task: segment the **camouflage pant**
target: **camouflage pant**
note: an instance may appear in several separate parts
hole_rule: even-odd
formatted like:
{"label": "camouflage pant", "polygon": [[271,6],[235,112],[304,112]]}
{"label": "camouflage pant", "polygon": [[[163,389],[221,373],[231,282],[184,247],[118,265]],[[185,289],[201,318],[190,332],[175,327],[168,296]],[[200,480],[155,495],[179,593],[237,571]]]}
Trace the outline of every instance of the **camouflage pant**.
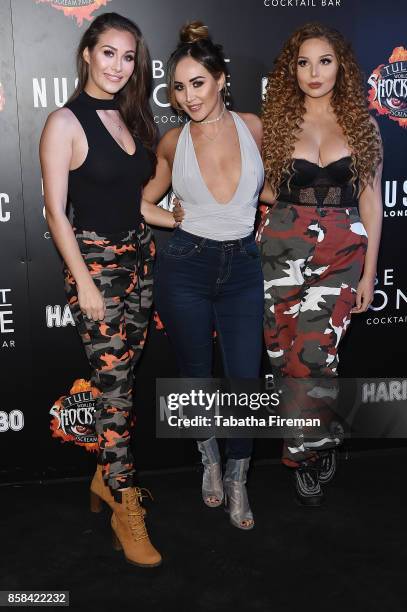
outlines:
{"label": "camouflage pant", "polygon": [[[323,413],[326,422],[326,408],[333,404],[334,391],[338,362],[338,346],[350,322],[350,312],[355,303],[356,291],[363,267],[367,243],[366,231],[360,220],[357,208],[322,208],[278,202],[273,208],[266,211],[259,228],[258,237],[264,276],[265,304],[264,332],[266,347],[275,376],[309,379],[318,378],[318,394],[313,394],[308,380],[299,393],[300,385],[296,385],[296,410]],[[340,442],[341,436],[328,428],[327,435],[320,439],[306,440],[300,431],[294,440],[285,440],[283,462],[291,466],[297,466],[300,462],[316,458],[316,449],[331,447]],[[327,384],[330,377],[330,382],[324,398],[316,399],[316,395],[320,395],[321,379],[325,379]]]}
{"label": "camouflage pant", "polygon": [[103,475],[112,490],[132,486],[134,478],[134,462],[130,445],[130,432],[134,422],[132,401],[134,368],[140,357],[144,345],[152,302],[153,270],[155,247],[150,228],[141,223],[139,229],[102,237],[93,231],[77,231],[76,237],[81,253],[95,283],[102,294],[106,305],[106,314],[104,320],[95,322],[84,317],[79,306],[76,283],[69,270],[65,270],[65,286],[68,302],[90,363],[92,388],[96,401],[95,421],[99,447],[98,461],[103,467]]}

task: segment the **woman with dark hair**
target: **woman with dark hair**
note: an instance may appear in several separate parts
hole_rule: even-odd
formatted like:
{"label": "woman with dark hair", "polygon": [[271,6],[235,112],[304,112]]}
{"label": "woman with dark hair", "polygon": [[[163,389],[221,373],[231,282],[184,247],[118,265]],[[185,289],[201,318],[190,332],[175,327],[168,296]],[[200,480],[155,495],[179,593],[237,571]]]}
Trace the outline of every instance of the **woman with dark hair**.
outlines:
{"label": "woman with dark hair", "polygon": [[[145,222],[174,228],[174,218],[169,212],[144,204],[142,214],[140,208],[142,187],[153,174],[155,165],[154,151],[156,132],[149,104],[151,65],[149,53],[139,28],[131,21],[115,13],[107,13],[97,17],[83,35],[77,52],[78,86],[68,103],[48,117],[41,139],[40,153],[47,219],[54,241],[65,262],[65,286],[69,304],[90,364],[92,389],[96,402],[95,416],[99,447],[98,466],[91,484],[92,507],[96,512],[101,499],[113,509],[112,524],[115,548],[123,548],[127,561],[140,566],[151,567],[161,564],[161,556],[149,540],[140,503],[142,492],[135,484],[134,461],[130,445],[132,414],[133,371],[144,345],[152,300],[152,269],[155,249],[151,231]],[[73,228],[67,218],[66,207],[68,198],[73,206]]]}
{"label": "woman with dark hair", "polygon": [[[381,138],[376,121],[368,113],[361,72],[350,46],[339,32],[317,23],[311,23],[300,28],[286,42],[269,77],[263,109],[263,154],[266,176],[275,197],[275,204],[265,212],[258,233],[265,287],[265,340],[271,365],[277,376],[307,379],[318,378],[313,389],[309,388],[300,401],[302,410],[330,403],[322,395],[332,396],[338,364],[338,346],[350,322],[351,314],[365,312],[372,300],[382,220],[381,181],[382,161]],[[309,439],[301,431],[295,439],[285,441],[283,463],[295,468],[296,498],[302,505],[317,506],[324,500],[321,485],[330,481],[335,473],[335,447],[342,439],[338,429],[323,438]],[[321,393],[321,378],[329,388]]]}
{"label": "woman with dark hair", "polygon": [[[163,136],[157,151],[158,160],[156,174],[144,190],[143,201],[150,204],[159,200],[172,184],[175,195],[183,204],[185,219],[158,256],[156,274],[156,305],[176,354],[182,376],[208,378],[212,375],[213,332],[215,328],[221,348],[225,373],[228,378],[258,378],[262,351],[263,283],[258,249],[254,241],[253,229],[259,193],[263,185],[264,172],[260,154],[261,122],[255,115],[231,112],[225,106],[227,69],[221,47],[213,43],[206,26],[197,21],[182,28],[179,44],[169,60],[168,72],[169,92],[171,104],[191,118],[183,128],[172,129]],[[213,437],[197,442],[204,466],[202,493],[205,504],[213,509],[225,501],[233,526],[247,530],[255,526],[245,486],[252,448],[252,439],[228,439],[226,445],[227,462],[225,475],[222,482],[221,463],[217,440]]]}

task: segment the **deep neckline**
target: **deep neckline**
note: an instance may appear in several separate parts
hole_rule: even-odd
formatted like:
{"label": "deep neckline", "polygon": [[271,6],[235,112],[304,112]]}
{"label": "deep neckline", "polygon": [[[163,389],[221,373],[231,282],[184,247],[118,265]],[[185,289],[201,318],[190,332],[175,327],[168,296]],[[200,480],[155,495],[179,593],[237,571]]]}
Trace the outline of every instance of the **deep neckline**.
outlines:
{"label": "deep neckline", "polygon": [[101,117],[97,111],[104,110],[118,110],[118,104],[117,97],[110,99],[101,99],[91,96],[83,89],[79,97],[80,101],[84,103],[89,108],[94,110],[103,128],[109,136],[125,155],[129,157],[133,157],[136,155],[138,147],[135,139],[131,133],[135,149],[133,153],[129,153],[116,139],[103,122]]}
{"label": "deep neckline", "polygon": [[216,205],[221,206],[228,206],[233,202],[237,195],[242,183],[243,173],[243,166],[244,162],[243,155],[243,148],[237,120],[236,119],[236,115],[233,111],[229,111],[233,119],[238,138],[240,153],[240,173],[239,180],[237,184],[236,188],[231,198],[228,202],[219,202],[214,196],[207,185],[202,173],[200,167],[196,153],[195,147],[190,129],[191,121],[187,122],[188,130],[188,134],[192,147],[193,155],[196,165],[198,172],[199,177],[206,190],[211,197],[213,201]]}
{"label": "deep neckline", "polygon": [[344,156],[336,160],[335,160],[324,166],[320,166],[318,163],[312,162],[311,161],[304,158],[299,158],[293,157],[291,158],[293,162],[298,161],[303,161],[318,168],[322,170],[326,169],[335,164],[341,161],[349,159],[352,159],[351,155],[347,155],[349,156]]}
{"label": "deep neckline", "polygon": [[78,97],[81,101],[87,105],[87,106],[96,110],[118,110],[118,101],[116,97],[109,99],[101,99],[94,97],[90,95],[84,90],[82,90]]}
{"label": "deep neckline", "polygon": [[[107,100],[96,98],[89,95],[86,91],[82,90],[76,98],[66,104],[67,108],[71,110],[76,116],[75,108],[89,111],[93,111],[96,116],[96,120],[106,137],[113,142],[113,146],[121,151],[123,155],[131,159],[136,157],[140,149],[138,138],[131,134],[135,147],[134,153],[129,153],[123,148],[106,127],[97,111],[102,110],[115,110],[119,111],[117,98]],[[77,167],[69,170],[70,173],[74,173],[80,170],[88,162],[89,156],[89,140],[85,128],[77,116],[78,121],[81,125],[84,137],[86,140],[87,149],[86,156],[82,163]]]}
{"label": "deep neckline", "polygon": [[[97,111],[96,114],[103,128],[107,134],[120,149],[123,153],[129,157],[133,157],[135,156],[137,152],[139,147],[137,145],[136,139],[134,138],[132,134],[130,134],[133,140],[135,148],[134,152],[132,154],[127,152],[111,133],[102,120],[102,119],[98,113]],[[99,110],[103,110],[101,109],[96,109]],[[102,109],[105,110],[107,109]]]}

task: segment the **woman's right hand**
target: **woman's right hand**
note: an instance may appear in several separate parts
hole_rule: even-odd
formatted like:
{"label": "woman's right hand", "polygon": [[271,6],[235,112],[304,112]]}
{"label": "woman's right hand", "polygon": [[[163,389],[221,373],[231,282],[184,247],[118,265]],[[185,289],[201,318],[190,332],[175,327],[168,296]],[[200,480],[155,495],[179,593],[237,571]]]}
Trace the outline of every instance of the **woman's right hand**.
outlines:
{"label": "woman's right hand", "polygon": [[184,219],[185,215],[185,211],[183,207],[182,206],[181,202],[178,198],[174,198],[174,205],[173,214],[172,212],[176,225],[177,225],[181,224]]}
{"label": "woman's right hand", "polygon": [[101,293],[92,280],[90,283],[83,286],[78,286],[78,297],[79,305],[84,316],[90,320],[97,321],[102,321],[105,317],[106,306],[103,297]]}

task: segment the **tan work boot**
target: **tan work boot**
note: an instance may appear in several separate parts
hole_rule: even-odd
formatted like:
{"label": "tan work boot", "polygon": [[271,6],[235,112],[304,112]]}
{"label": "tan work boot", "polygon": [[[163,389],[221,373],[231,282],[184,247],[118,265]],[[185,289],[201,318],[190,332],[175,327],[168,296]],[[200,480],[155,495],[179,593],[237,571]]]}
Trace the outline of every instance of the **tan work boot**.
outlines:
{"label": "tan work boot", "polygon": [[160,554],[151,543],[147,532],[141,507],[139,501],[139,494],[136,487],[132,487],[118,491],[118,498],[122,498],[120,502],[114,500],[113,505],[109,504],[113,511],[111,522],[113,534],[113,547],[117,550],[123,550],[126,560],[132,564],[143,567],[155,567],[161,565],[162,559]]}
{"label": "tan work boot", "polygon": [[[102,465],[98,464],[90,486],[90,510],[94,513],[98,513],[102,511],[102,502],[106,502],[110,507],[115,501],[112,495],[109,487],[103,479],[102,470]],[[144,496],[141,489],[137,488],[137,492],[139,493],[139,501],[141,502]],[[141,506],[143,515],[144,517],[147,513],[145,508]]]}
{"label": "tan work boot", "polygon": [[109,505],[114,502],[113,496],[111,494],[110,489],[104,481],[102,474],[102,465],[98,464],[90,486],[90,511],[96,513],[101,512],[102,508],[102,503],[103,501]]}

